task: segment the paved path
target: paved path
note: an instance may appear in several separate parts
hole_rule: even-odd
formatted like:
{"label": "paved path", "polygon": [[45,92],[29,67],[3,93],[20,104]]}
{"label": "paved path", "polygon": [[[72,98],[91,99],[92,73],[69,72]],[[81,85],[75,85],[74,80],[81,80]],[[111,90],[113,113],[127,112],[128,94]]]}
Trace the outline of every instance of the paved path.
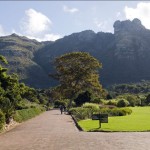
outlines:
{"label": "paved path", "polygon": [[0,135],[0,150],[150,150],[150,132],[135,132],[131,133],[123,132],[125,133],[118,132],[114,133],[94,132],[81,132],[75,127],[74,123],[69,115],[60,115],[60,113],[57,109],[52,111],[44,112],[43,114],[23,123],[10,131],[6,133]]}

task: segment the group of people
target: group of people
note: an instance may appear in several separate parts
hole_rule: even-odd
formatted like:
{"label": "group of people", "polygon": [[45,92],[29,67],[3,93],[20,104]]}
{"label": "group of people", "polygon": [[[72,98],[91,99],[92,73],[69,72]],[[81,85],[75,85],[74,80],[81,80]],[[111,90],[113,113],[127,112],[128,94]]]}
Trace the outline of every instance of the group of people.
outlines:
{"label": "group of people", "polygon": [[60,111],[62,115],[63,112],[66,113],[66,106],[62,105],[60,105]]}

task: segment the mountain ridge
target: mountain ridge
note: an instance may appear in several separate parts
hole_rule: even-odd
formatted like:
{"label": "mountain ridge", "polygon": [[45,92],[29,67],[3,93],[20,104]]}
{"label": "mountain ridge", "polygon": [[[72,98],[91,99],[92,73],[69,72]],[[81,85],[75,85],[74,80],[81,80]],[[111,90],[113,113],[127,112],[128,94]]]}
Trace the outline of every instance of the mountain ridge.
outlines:
{"label": "mountain ridge", "polygon": [[[15,71],[13,72],[19,73],[20,77],[21,80],[31,86],[38,88],[47,88],[57,84],[56,82],[48,77],[48,74],[54,72],[53,60],[57,57],[63,54],[70,52],[79,51],[88,52],[102,62],[103,67],[100,71],[100,80],[104,86],[117,83],[135,82],[143,79],[150,80],[150,71],[149,67],[150,61],[150,30],[146,29],[141,23],[140,19],[133,19],[132,21],[128,20],[122,21],[117,20],[114,24],[114,33],[100,32],[95,33],[95,32],[91,30],[87,30],[69,35],[57,40],[54,42],[49,41],[43,42],[39,42],[35,40],[31,40],[25,37],[21,37],[14,34],[10,36],[4,37],[0,37],[0,53],[6,57],[10,63],[10,72]],[[15,63],[19,63],[14,67],[13,67]],[[21,65],[24,68],[20,68]],[[25,76],[21,75],[25,73]]]}

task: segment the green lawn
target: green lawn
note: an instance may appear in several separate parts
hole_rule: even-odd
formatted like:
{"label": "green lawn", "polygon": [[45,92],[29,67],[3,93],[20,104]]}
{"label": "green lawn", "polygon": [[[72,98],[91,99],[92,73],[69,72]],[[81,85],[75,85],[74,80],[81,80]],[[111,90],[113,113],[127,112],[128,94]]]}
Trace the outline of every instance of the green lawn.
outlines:
{"label": "green lawn", "polygon": [[97,120],[83,120],[78,122],[79,126],[85,131],[92,131],[96,130],[107,131],[150,131],[150,107],[131,107],[132,111],[133,111],[131,115],[125,116],[109,117],[108,119],[108,123],[102,123],[102,125],[100,129],[99,127],[99,121]]}

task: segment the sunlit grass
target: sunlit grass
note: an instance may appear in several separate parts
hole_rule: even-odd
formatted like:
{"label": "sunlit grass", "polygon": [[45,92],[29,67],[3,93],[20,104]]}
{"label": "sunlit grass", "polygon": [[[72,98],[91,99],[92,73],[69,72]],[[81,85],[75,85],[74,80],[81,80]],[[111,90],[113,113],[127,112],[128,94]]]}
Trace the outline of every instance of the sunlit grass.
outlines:
{"label": "sunlit grass", "polygon": [[109,122],[107,123],[103,123],[101,124],[101,128],[99,128],[99,121],[97,120],[83,120],[78,122],[78,123],[84,131],[92,131],[96,130],[111,131],[150,131],[150,107],[133,107],[132,110],[133,111],[131,115],[125,116],[109,117]]}

